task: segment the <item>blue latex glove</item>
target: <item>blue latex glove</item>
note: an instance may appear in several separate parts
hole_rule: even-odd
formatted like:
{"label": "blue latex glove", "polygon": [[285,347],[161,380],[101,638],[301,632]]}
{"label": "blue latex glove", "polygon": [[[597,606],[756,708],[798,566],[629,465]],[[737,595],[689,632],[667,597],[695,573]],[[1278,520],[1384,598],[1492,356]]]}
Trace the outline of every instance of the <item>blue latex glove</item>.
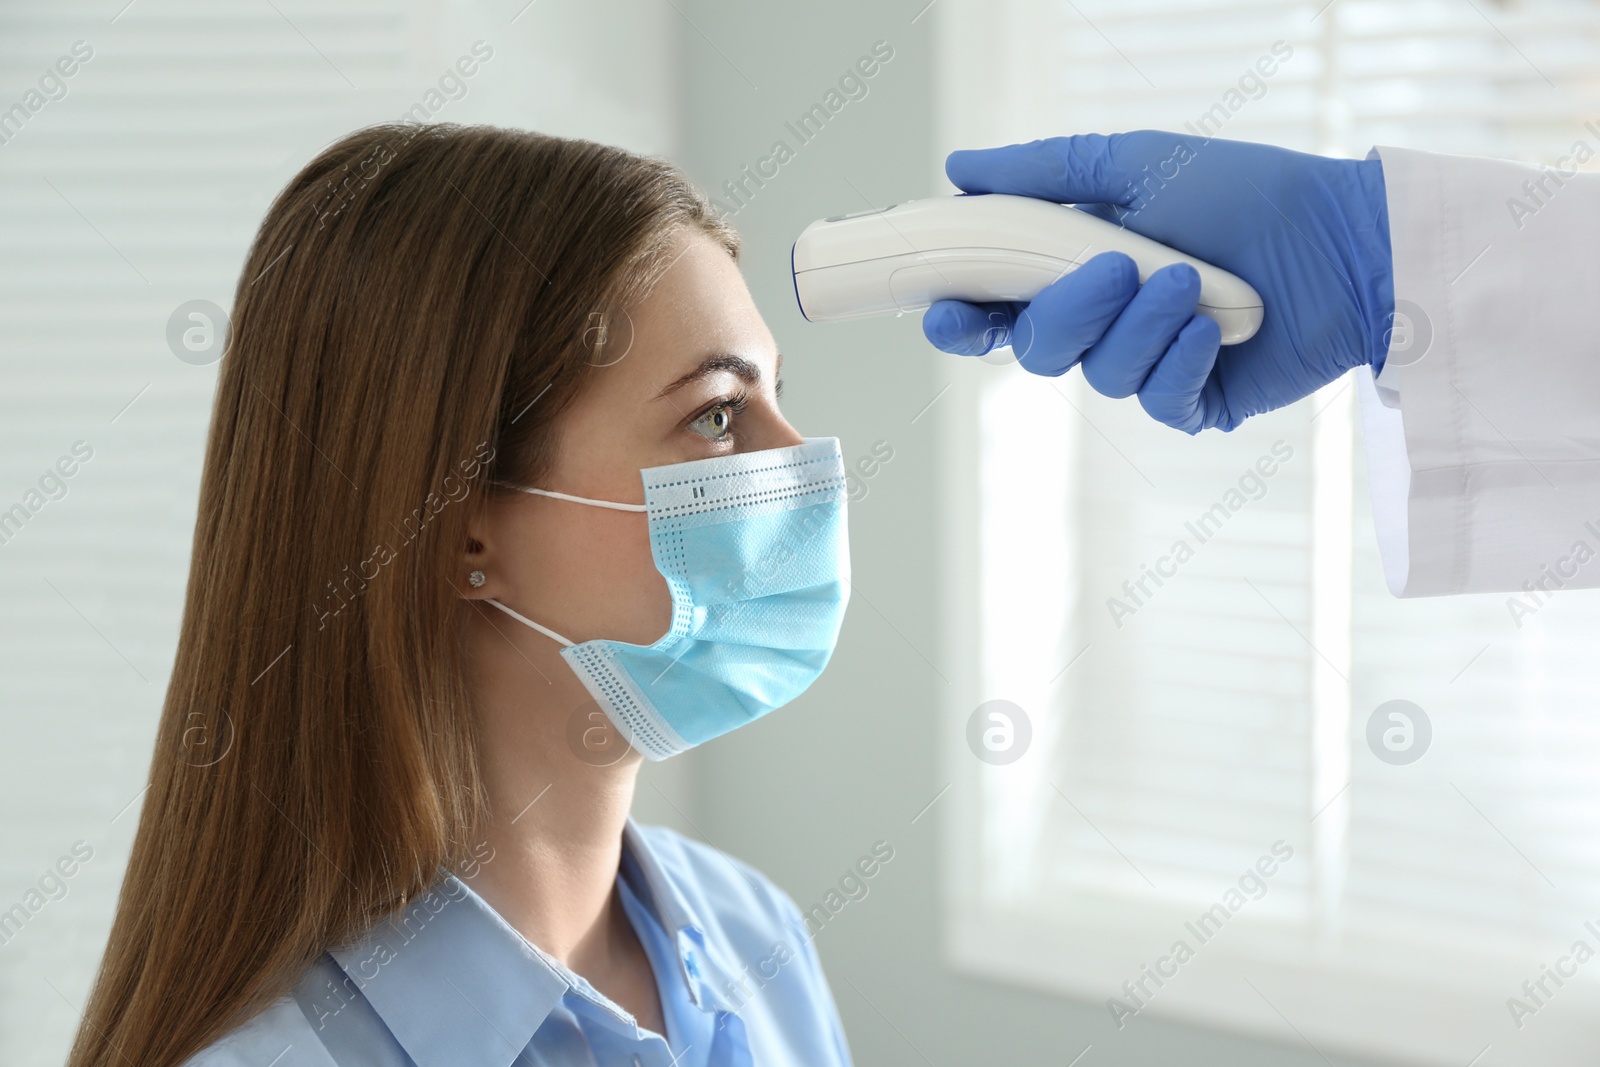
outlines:
{"label": "blue latex glove", "polygon": [[1086,381],[1103,395],[1138,398],[1151,417],[1192,434],[1211,426],[1230,431],[1248,417],[1296,402],[1361,363],[1382,369],[1394,303],[1385,191],[1380,161],[1339,160],[1250,143],[1141,130],[1123,134],[1066,136],[992,149],[953,151],[946,162],[947,177],[963,191],[1010,193],[1069,203],[1222,268],[1248,281],[1263,297],[1264,317],[1259,332],[1243,344],[1221,347],[1216,322],[1196,313],[1199,274],[1183,263],[1156,271],[1141,288],[1133,261],[1123,253],[1104,252],[1040,292],[1030,303],[935,302],[923,316],[924,335],[940,350],[974,356],[1010,344],[1025,370],[1055,377],[1081,363]]}

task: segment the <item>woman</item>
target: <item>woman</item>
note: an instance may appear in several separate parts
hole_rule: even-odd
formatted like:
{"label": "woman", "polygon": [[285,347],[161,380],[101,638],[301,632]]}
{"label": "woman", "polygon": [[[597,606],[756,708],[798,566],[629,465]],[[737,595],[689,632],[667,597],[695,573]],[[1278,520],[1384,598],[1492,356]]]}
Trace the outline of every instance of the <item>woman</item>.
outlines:
{"label": "woman", "polygon": [[778,412],[778,353],[737,269],[738,238],[671,164],[588,142],[485,127],[375,126],[339,140],[302,171],[269,209],[240,277],[208,444],[185,617],[140,822],[105,957],[70,1067],[199,1065],[848,1064],[835,1005],[797,907],[760,873],[706,846],[628,818],[638,765],[712,738],[793,698],[827,664],[847,597],[843,475],[836,440],[803,440]]}

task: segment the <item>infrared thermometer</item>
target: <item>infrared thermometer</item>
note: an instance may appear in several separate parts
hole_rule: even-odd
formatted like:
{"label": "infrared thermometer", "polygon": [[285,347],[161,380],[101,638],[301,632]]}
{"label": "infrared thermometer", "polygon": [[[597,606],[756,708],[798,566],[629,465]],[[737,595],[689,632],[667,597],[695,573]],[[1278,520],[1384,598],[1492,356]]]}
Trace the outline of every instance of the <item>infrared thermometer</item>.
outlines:
{"label": "infrared thermometer", "polygon": [[1158,268],[1183,261],[1197,269],[1201,282],[1198,312],[1215,319],[1221,328],[1221,344],[1237,344],[1253,336],[1263,320],[1263,302],[1254,288],[1235,275],[1098,217],[1065,205],[1029,197],[992,193],[907,200],[884,208],[825,218],[808,225],[792,246],[792,274],[801,314],[811,322],[832,322],[922,310],[941,298],[972,302],[1031,301],[1042,289],[1103,251],[1126,252],[1136,263],[1141,284]]}

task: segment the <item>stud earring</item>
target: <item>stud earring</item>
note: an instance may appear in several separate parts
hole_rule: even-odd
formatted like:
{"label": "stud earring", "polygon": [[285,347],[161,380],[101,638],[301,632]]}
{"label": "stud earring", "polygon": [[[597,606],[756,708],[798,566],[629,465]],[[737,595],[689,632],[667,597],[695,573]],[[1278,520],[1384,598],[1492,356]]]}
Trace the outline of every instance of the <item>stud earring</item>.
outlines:
{"label": "stud earring", "polygon": [[482,570],[474,570],[469,574],[468,579],[470,585],[475,588],[481,588],[486,582],[486,576]]}

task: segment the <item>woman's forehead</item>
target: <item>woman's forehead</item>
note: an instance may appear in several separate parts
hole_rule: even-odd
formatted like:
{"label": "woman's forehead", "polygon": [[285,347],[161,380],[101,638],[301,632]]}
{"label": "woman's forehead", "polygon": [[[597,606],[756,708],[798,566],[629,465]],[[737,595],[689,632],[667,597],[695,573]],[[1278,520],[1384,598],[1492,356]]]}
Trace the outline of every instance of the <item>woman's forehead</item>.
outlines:
{"label": "woman's forehead", "polygon": [[603,360],[611,388],[630,393],[642,399],[656,399],[718,372],[729,372],[752,386],[775,378],[781,357],[736,263],[726,251],[705,234],[697,231],[679,234],[671,263],[647,296],[627,310],[627,355]]}

